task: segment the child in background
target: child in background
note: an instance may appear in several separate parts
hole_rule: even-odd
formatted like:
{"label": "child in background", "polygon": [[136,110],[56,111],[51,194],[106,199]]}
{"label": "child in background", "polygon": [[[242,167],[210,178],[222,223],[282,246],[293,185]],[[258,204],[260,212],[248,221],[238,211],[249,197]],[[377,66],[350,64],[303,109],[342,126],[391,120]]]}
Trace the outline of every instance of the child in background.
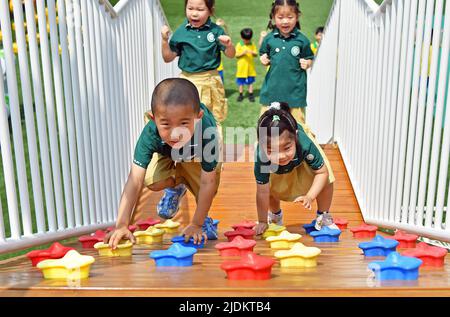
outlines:
{"label": "child in background", "polygon": [[274,102],[258,121],[258,145],[256,149],[254,171],[257,184],[257,207],[259,223],[256,227],[256,233],[261,234],[267,229],[268,223],[282,224],[282,212],[280,206],[280,201],[288,201],[302,204],[305,208],[310,210],[313,201],[317,199],[318,209],[316,219],[316,229],[319,230],[325,226],[335,229],[337,228],[329,212],[333,195],[333,183],[335,179],[330,164],[321,148],[311,136],[305,132],[302,126],[298,124],[290,112],[289,104]]}
{"label": "child in background", "polygon": [[[216,24],[224,29],[225,33],[225,34],[229,35],[228,27],[227,26],[224,20],[220,18],[219,17],[216,21]],[[224,81],[224,71],[223,60],[221,57],[221,61],[219,66],[218,69],[217,69],[224,85],[225,82]]]}
{"label": "child in background", "polygon": [[283,101],[291,105],[291,111],[293,115],[299,123],[305,125],[305,109],[307,105],[306,99],[307,95],[307,75],[306,70],[311,67],[314,55],[311,49],[310,42],[305,35],[300,32],[300,26],[299,22],[300,10],[298,3],[294,0],[275,0],[272,6],[268,28],[273,30],[264,39],[260,49],[260,60],[263,65],[270,66],[265,78],[261,91],[260,102],[263,106],[260,113],[264,113],[267,109],[267,106],[276,101]]}
{"label": "child in background", "polygon": [[253,32],[251,28],[246,28],[241,31],[241,36],[242,40],[236,45],[236,57],[238,60],[237,65],[236,82],[239,87],[239,95],[237,101],[241,103],[244,99],[243,93],[244,85],[248,85],[249,97],[249,101],[254,103],[255,99],[253,93],[253,83],[255,82],[256,72],[254,64],[254,59],[258,54],[256,46],[252,42]]}
{"label": "child in background", "polygon": [[185,78],[193,82],[198,89],[201,100],[208,108],[212,112],[219,124],[226,119],[227,112],[227,108],[223,83],[217,69],[220,65],[221,59],[221,51],[229,58],[234,58],[235,54],[235,49],[230,38],[221,27],[211,21],[211,16],[214,12],[214,0],[185,0],[185,6],[186,20],[173,34],[169,41],[170,30],[166,25],[162,29],[162,53],[164,61],[168,63],[179,57],[178,65],[182,72],[180,77]]}
{"label": "child in background", "polygon": [[[218,124],[219,133],[222,134],[220,125],[227,117],[227,102],[223,82],[217,70],[221,61],[221,52],[230,59],[235,57],[235,49],[230,37],[226,35],[224,29],[211,21],[211,16],[214,12],[215,0],[184,0],[186,20],[173,34],[169,42],[170,28],[164,25],[162,29],[162,52],[163,58],[166,63],[172,62],[178,56],[178,65],[182,72],[180,77],[189,80],[197,87],[200,99],[212,113]],[[181,184],[173,189],[166,190],[157,208],[159,214],[173,214],[178,208],[178,204],[187,189]]]}
{"label": "child in background", "polygon": [[[134,237],[128,228],[131,216],[143,184],[153,191],[160,191],[167,188],[173,191],[180,184],[185,184],[196,198],[197,206],[193,217],[189,225],[183,231],[183,235],[188,239],[193,236],[195,243],[200,243],[202,236],[208,239],[217,239],[217,232],[213,225],[213,221],[208,215],[213,199],[218,189],[221,169],[218,162],[218,136],[216,123],[212,114],[200,101],[197,89],[190,81],[179,78],[172,78],[163,81],[157,85],[152,95],[151,108],[151,119],[144,128],[136,144],[133,163],[120,201],[116,229],[104,239],[114,250],[122,238],[128,239],[134,242]],[[178,209],[179,201],[174,199],[169,203],[173,206],[170,214],[160,215],[165,218],[172,218]]]}
{"label": "child in background", "polygon": [[318,49],[321,43],[323,35],[324,29],[324,27],[318,27],[316,30],[315,35],[315,39],[314,43],[311,43],[311,49],[315,56],[317,55]]}

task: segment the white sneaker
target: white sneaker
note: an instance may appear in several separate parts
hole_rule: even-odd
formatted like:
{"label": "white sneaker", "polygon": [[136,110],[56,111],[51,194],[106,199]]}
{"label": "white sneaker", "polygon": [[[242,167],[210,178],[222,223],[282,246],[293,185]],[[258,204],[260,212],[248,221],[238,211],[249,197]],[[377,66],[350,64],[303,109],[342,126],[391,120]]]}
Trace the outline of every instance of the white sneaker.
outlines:
{"label": "white sneaker", "polygon": [[339,228],[334,222],[332,217],[330,213],[326,212],[322,213],[324,214],[317,215],[316,219],[315,228],[320,231],[323,227],[327,227],[330,229],[339,229]]}
{"label": "white sneaker", "polygon": [[273,213],[269,211],[268,216],[268,223],[270,224],[272,223],[278,225],[282,225],[282,219],[283,213],[281,212],[277,214]]}

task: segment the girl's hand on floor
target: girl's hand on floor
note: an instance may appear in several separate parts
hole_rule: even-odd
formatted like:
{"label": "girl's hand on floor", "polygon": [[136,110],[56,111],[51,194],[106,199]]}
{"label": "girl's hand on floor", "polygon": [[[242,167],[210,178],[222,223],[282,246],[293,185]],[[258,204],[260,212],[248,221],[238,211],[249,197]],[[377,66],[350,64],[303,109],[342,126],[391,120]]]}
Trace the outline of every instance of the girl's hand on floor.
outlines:
{"label": "girl's hand on floor", "polygon": [[270,64],[270,60],[267,54],[263,54],[260,58],[261,63],[265,66],[268,66]]}
{"label": "girl's hand on floor", "polygon": [[113,250],[116,249],[121,240],[124,239],[130,240],[134,245],[135,241],[135,237],[127,227],[118,227],[113,231],[107,234],[104,239],[104,243],[108,243],[109,245]]}
{"label": "girl's hand on floor", "polygon": [[169,40],[170,32],[170,28],[166,25],[164,25],[161,30],[162,39],[165,41],[168,41]]}
{"label": "girl's hand on floor", "polygon": [[300,66],[302,69],[306,70],[312,66],[312,60],[301,59],[299,60]]}
{"label": "girl's hand on floor", "polygon": [[305,208],[311,210],[312,200],[310,197],[306,195],[307,196],[301,196],[295,199],[294,202],[295,203],[302,203]]}
{"label": "girl's hand on floor", "polygon": [[267,229],[268,228],[268,224],[264,222],[261,222],[257,224],[254,228],[254,229],[256,233],[256,235],[260,235],[264,233]]}
{"label": "girl's hand on floor", "polygon": [[202,236],[204,239],[206,243],[207,239],[207,235],[202,230],[202,226],[199,226],[191,223],[183,230],[182,234],[185,238],[186,243],[192,237],[194,241],[194,244],[200,244],[202,240]]}
{"label": "girl's hand on floor", "polygon": [[218,39],[220,42],[222,44],[227,47],[231,46],[232,44],[231,38],[229,36],[225,35],[222,35],[218,37]]}

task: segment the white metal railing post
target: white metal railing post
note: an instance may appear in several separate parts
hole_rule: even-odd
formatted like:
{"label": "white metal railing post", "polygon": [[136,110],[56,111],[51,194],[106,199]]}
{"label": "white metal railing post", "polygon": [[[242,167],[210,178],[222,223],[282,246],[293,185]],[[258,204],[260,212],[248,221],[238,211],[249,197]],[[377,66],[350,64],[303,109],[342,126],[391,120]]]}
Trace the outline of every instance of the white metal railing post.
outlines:
{"label": "white metal railing post", "polygon": [[[30,163],[30,168],[32,175],[32,185],[35,211],[41,232],[45,227],[44,215],[44,207],[41,186],[41,179],[39,171],[38,153],[35,132],[36,131],[34,119],[32,94],[28,64],[26,41],[22,5],[20,0],[13,0],[13,9],[16,32],[16,39],[18,47],[18,56],[19,64],[20,82],[22,89],[23,106],[25,115],[29,157]],[[31,214],[30,209],[23,209],[21,213],[24,233],[25,236],[30,236],[33,232]]]}
{"label": "white metal railing post", "polygon": [[[20,107],[19,99],[18,86],[15,68],[16,64],[13,52],[13,44],[8,2],[5,0],[0,0],[0,25],[3,36],[3,42],[6,64],[7,83],[10,103],[11,119],[13,134],[14,147],[16,155],[17,174],[21,207],[21,213],[29,220],[31,216],[26,172],[22,130],[19,105]],[[21,230],[20,221],[17,208],[10,211],[10,224],[12,237],[17,238],[21,237]],[[7,188],[14,186],[13,182],[14,178],[9,177],[6,181]]]}

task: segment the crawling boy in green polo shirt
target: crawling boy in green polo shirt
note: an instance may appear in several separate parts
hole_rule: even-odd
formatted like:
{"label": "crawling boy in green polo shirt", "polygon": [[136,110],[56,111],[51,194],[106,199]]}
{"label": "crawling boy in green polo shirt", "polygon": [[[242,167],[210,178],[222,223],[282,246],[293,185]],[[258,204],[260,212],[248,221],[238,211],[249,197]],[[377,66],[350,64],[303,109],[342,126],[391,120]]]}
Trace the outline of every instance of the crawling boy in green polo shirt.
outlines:
{"label": "crawling boy in green polo shirt", "polygon": [[[124,238],[135,241],[134,237],[128,228],[132,212],[142,188],[143,184],[153,191],[159,191],[169,188],[173,189],[183,183],[196,197],[197,207],[190,223],[183,231],[183,235],[188,239],[193,236],[195,243],[200,243],[203,237],[207,239],[217,239],[217,232],[208,213],[219,185],[221,169],[218,162],[219,154],[219,138],[215,119],[205,105],[201,103],[196,87],[189,80],[178,78],[171,78],[163,81],[156,86],[152,96],[151,108],[152,112],[151,119],[144,128],[137,142],[135,149],[133,164],[120,201],[116,229],[105,238],[105,243],[109,243],[112,248],[116,248],[120,240]],[[180,201],[171,201],[170,203],[178,205]]]}

